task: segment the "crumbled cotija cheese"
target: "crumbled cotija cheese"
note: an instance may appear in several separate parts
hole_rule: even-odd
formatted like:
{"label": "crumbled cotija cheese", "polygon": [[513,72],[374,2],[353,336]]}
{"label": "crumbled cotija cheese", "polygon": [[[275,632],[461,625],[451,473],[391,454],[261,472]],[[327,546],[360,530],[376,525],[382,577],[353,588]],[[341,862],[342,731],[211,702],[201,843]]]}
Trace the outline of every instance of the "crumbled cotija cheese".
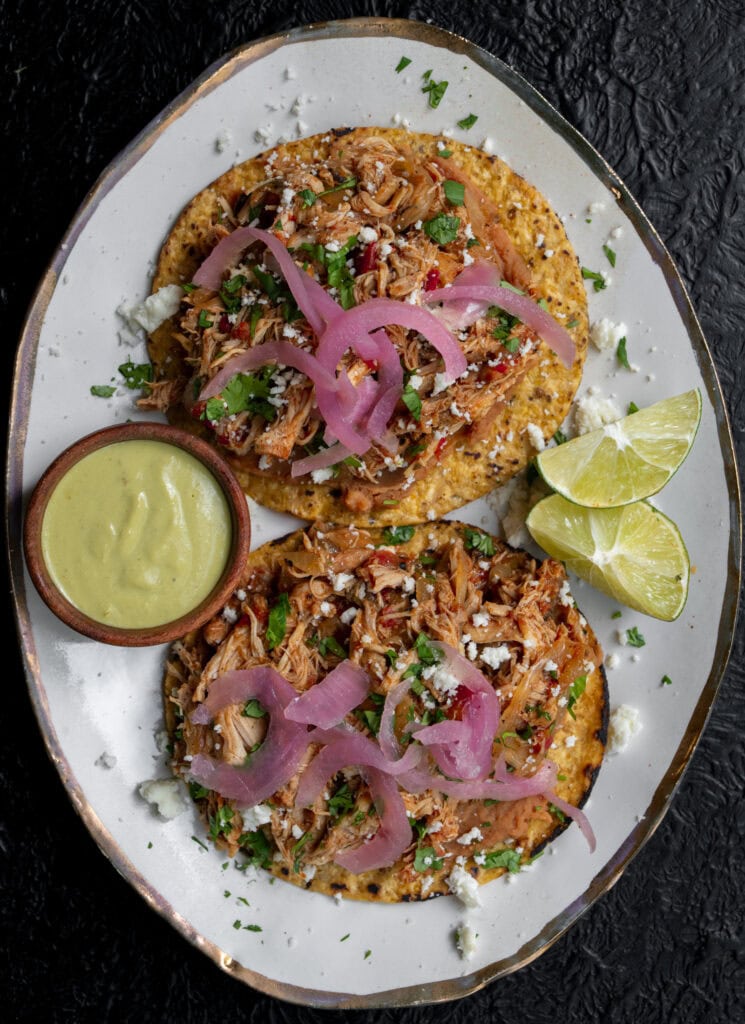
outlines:
{"label": "crumbled cotija cheese", "polygon": [[167,820],[171,820],[183,812],[187,806],[185,801],[181,782],[177,779],[155,779],[145,781],[139,785],[138,792],[147,802],[156,807],[160,816]]}
{"label": "crumbled cotija cheese", "polygon": [[623,751],[636,733],[641,729],[641,722],[639,710],[631,706],[622,704],[613,710],[610,715],[608,743],[606,753],[611,754],[616,754]]}

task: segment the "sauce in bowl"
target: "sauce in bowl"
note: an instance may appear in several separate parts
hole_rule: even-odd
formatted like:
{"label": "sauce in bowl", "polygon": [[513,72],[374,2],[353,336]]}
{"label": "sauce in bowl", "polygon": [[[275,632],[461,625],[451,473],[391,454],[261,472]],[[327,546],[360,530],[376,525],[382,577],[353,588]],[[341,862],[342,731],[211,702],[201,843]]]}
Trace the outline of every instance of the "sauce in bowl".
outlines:
{"label": "sauce in bowl", "polygon": [[43,557],[54,583],[69,601],[88,616],[108,625],[126,628],[154,626],[179,618],[207,597],[224,571],[230,548],[232,531],[230,511],[222,489],[212,473],[191,454],[170,444],[151,440],[131,440],[108,445],[82,458],[62,478],[49,498],[43,519],[41,536]]}
{"label": "sauce in bowl", "polygon": [[143,422],[105,428],[84,437],[62,453],[45,471],[31,495],[24,523],[24,547],[29,573],[42,599],[68,626],[93,639],[124,646],[142,646],[169,642],[210,620],[224,605],[242,576],[250,542],[250,519],[245,495],[224,458],[201,439],[170,425]]}

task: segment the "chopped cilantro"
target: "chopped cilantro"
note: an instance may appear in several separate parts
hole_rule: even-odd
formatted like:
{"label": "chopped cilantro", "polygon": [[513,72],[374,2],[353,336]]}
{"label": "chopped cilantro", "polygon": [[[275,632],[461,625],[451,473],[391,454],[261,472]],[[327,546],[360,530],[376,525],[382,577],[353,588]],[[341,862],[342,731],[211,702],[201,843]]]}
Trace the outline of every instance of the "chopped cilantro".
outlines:
{"label": "chopped cilantro", "polygon": [[319,243],[303,243],[300,248],[309,252],[312,258],[326,268],[327,274],[327,282],[330,288],[336,288],[339,293],[340,303],[344,309],[348,309],[355,305],[354,296],[354,280],[346,264],[347,257],[351,251],[358,243],[358,236],[354,235],[349,237],[346,243],[336,252],[331,252]]}
{"label": "chopped cilantro", "polygon": [[408,384],[407,384],[402,395],[402,400],[410,412],[413,417],[418,423],[421,417],[422,407],[422,401],[417,391]]}
{"label": "chopped cilantro", "polygon": [[105,385],[95,385],[90,387],[90,393],[95,397],[109,398],[114,395],[116,388],[115,386]]}
{"label": "chopped cilantro", "polygon": [[434,109],[438,107],[444,95],[449,83],[445,80],[437,82],[431,79],[431,71],[426,71],[422,77],[425,83],[422,87],[422,92],[428,94],[430,107]]}
{"label": "chopped cilantro", "polygon": [[238,274],[224,282],[220,290],[220,297],[228,313],[235,313],[239,311],[242,305],[240,292],[242,287],[246,284],[246,278],[243,274]]}
{"label": "chopped cilantro", "polygon": [[191,838],[194,842],[204,850],[208,850],[208,847],[197,837],[193,835],[192,834]]}
{"label": "chopped cilantro", "polygon": [[392,527],[386,527],[383,532],[383,538],[386,545],[397,545],[410,541],[414,535],[415,529],[413,526],[394,526]]}
{"label": "chopped cilantro", "polygon": [[487,534],[475,529],[466,528],[465,533],[465,545],[468,550],[475,551],[490,556],[494,556],[494,546],[492,538]]}
{"label": "chopped cilantro", "polygon": [[258,700],[254,698],[250,698],[245,704],[241,714],[243,717],[258,718],[265,717],[267,713],[266,710]]}
{"label": "chopped cilantro", "polygon": [[592,281],[594,291],[598,292],[605,289],[607,285],[605,280],[600,273],[591,270],[583,266],[581,272],[583,279]]}
{"label": "chopped cilantro", "polygon": [[462,119],[457,122],[457,126],[462,129],[467,130],[471,128],[478,121],[478,116],[471,113],[466,117]]}
{"label": "chopped cilantro", "polygon": [[255,866],[267,868],[271,864],[272,856],[272,851],[270,842],[261,830],[241,834],[238,840],[239,845],[244,851],[250,854],[249,863]]}
{"label": "chopped cilantro", "polygon": [[453,180],[445,180],[443,183],[443,189],[448,202],[456,206],[462,206],[464,203],[464,184]]}
{"label": "chopped cilantro", "polygon": [[661,681],[662,685],[672,685],[672,679],[666,674],[662,677]]}
{"label": "chopped cilantro", "polygon": [[185,293],[188,294],[196,290],[198,286],[192,283],[182,284],[182,288]]}
{"label": "chopped cilantro", "polygon": [[391,648],[385,652],[385,657],[388,663],[389,667],[393,667],[398,657],[397,651]]}
{"label": "chopped cilantro", "polygon": [[350,936],[351,933],[348,933],[341,937],[339,941],[342,942],[346,941]]}
{"label": "chopped cilantro", "polygon": [[471,248],[476,246],[480,246],[480,242],[477,237],[472,237],[467,240],[466,247],[467,249],[471,249]]}
{"label": "chopped cilantro", "polygon": [[627,352],[627,340],[625,336],[619,340],[616,352],[617,359],[620,364],[627,369],[631,369],[628,359]]}
{"label": "chopped cilantro", "polygon": [[213,322],[210,318],[209,312],[205,309],[201,309],[199,313],[198,320],[198,326],[202,328],[208,328],[212,326]]}
{"label": "chopped cilantro", "polygon": [[354,711],[355,716],[364,724],[373,735],[377,735],[379,731],[380,727],[382,712],[374,709],[361,709],[359,708]]}
{"label": "chopped cilantro", "polygon": [[549,306],[547,300],[544,298],[540,298],[537,303],[538,306],[545,311],[549,311]]}
{"label": "chopped cilantro", "polygon": [[369,949],[365,951],[363,959],[367,959],[371,956],[371,952],[373,952]]}
{"label": "chopped cilantro", "polygon": [[231,822],[234,816],[234,812],[230,806],[226,804],[218,808],[215,814],[208,817],[209,825],[209,834],[214,841],[222,834],[229,832],[232,827]]}
{"label": "chopped cilantro", "polygon": [[436,857],[434,848],[430,846],[418,846],[415,853],[414,865],[415,871],[422,872],[441,869],[443,865],[443,860]]}
{"label": "chopped cilantro", "polygon": [[329,652],[341,659],[347,658],[347,653],[339,642],[332,636],[328,636],[321,639],[318,644],[318,650],[322,657],[325,657]]}
{"label": "chopped cilantro", "polygon": [[505,868],[511,873],[517,873],[520,869],[520,855],[515,849],[505,848],[487,853],[485,859],[483,866],[488,869],[501,868]]}
{"label": "chopped cilantro", "polygon": [[568,438],[566,434],[559,428],[556,431],[553,436],[554,441],[557,445],[561,445],[567,442]]}
{"label": "chopped cilantro", "polygon": [[243,930],[248,930],[254,932],[262,932],[262,927],[256,924],[249,924],[245,926]]}
{"label": "chopped cilantro", "polygon": [[576,678],[570,686],[568,693],[567,711],[572,718],[576,720],[576,715],[574,711],[574,707],[577,701],[582,695],[586,689],[587,675],[581,675]]}
{"label": "chopped cilantro", "polygon": [[153,369],[151,363],[137,364],[133,363],[129,358],[126,363],[119,365],[118,370],[124,378],[125,386],[132,390],[141,389],[145,387],[153,380]]}
{"label": "chopped cilantro", "polygon": [[273,650],[281,643],[285,636],[287,616],[290,611],[290,605],[288,595],[284,592],[270,611],[268,625],[266,632],[267,645],[269,650]]}
{"label": "chopped cilantro", "polygon": [[269,422],[273,421],[276,416],[276,408],[268,401],[271,377],[277,367],[273,363],[263,367],[255,373],[239,373],[230,379],[222,390],[220,397],[208,399],[205,410],[205,417],[213,422],[227,415],[235,415],[246,410],[253,415],[259,415]]}
{"label": "chopped cilantro", "polygon": [[[493,329],[492,334],[495,339],[503,342],[510,352],[515,352],[519,344],[518,339],[511,338],[514,328],[521,322],[519,318],[508,313],[500,307],[496,306],[490,306],[487,311],[487,315],[492,318],[497,320],[497,326]],[[509,343],[514,340],[517,344],[512,348]]]}
{"label": "chopped cilantro", "polygon": [[612,267],[616,267],[616,253],[608,246],[604,244],[602,247],[603,251]]}
{"label": "chopped cilantro", "polygon": [[396,73],[400,73],[402,71],[411,64],[412,60],[406,57],[402,57],[399,62],[395,69]]}
{"label": "chopped cilantro", "polygon": [[423,633],[418,633],[415,643],[415,648],[420,661],[423,665],[427,666],[439,664],[442,660],[443,656],[439,649],[435,647],[429,637]]}
{"label": "chopped cilantro", "polygon": [[626,630],[627,645],[639,648],[644,647],[646,642],[644,636],[639,632],[638,628],[635,626]]}
{"label": "chopped cilantro", "polygon": [[340,817],[352,810],[355,804],[355,797],[350,791],[348,783],[344,782],[340,787],[328,801],[328,806],[329,812],[332,817]]}
{"label": "chopped cilantro", "polygon": [[292,847],[292,851],[294,859],[293,866],[293,872],[295,873],[299,872],[300,858],[300,852],[304,846],[310,839],[312,835],[311,829],[304,834],[300,838]]}
{"label": "chopped cilantro", "polygon": [[337,192],[354,187],[357,183],[357,177],[348,177],[332,187],[319,193],[315,193],[309,189],[303,190],[299,193],[303,201],[304,208],[311,207],[319,199]]}
{"label": "chopped cilantro", "polygon": [[579,325],[579,320],[575,318],[572,318],[572,319],[568,321],[567,326],[569,328],[573,328]]}
{"label": "chopped cilantro", "polygon": [[631,401],[628,406],[627,415],[631,415],[639,411],[639,407],[637,406],[635,402]]}
{"label": "chopped cilantro", "polygon": [[617,610],[612,613],[611,618],[614,619],[618,619],[622,617],[622,612],[619,610]]}
{"label": "chopped cilantro", "polygon": [[548,808],[549,812],[561,823],[564,823],[566,820],[566,816],[554,803],[548,802]]}
{"label": "chopped cilantro", "polygon": [[524,291],[511,284],[511,283],[504,279],[500,280],[500,286],[506,288],[511,291],[517,294],[524,295],[525,293]]}
{"label": "chopped cilantro", "polygon": [[[417,695],[421,695],[425,691],[425,686],[423,682],[419,678],[415,678],[410,685],[410,689]],[[416,666],[411,666],[412,669]],[[415,667],[420,668],[420,665]]]}
{"label": "chopped cilantro", "polygon": [[520,343],[518,337],[511,337],[503,342],[505,348],[512,354],[514,354],[518,351]]}
{"label": "chopped cilantro", "polygon": [[252,339],[254,338],[257,326],[260,319],[262,318],[264,311],[260,305],[257,304],[251,307],[249,328],[250,330],[250,335]]}
{"label": "chopped cilantro", "polygon": [[438,155],[446,159],[450,157],[452,155],[452,151],[447,149],[440,149]]}
{"label": "chopped cilantro", "polygon": [[192,781],[189,784],[189,792],[192,800],[196,800],[209,796],[210,790],[196,782]]}
{"label": "chopped cilantro", "polygon": [[241,928],[242,924],[240,920],[235,920],[233,923],[233,928],[237,930]]}
{"label": "chopped cilantro", "polygon": [[446,245],[455,240],[460,226],[460,218],[442,213],[423,223],[423,229],[427,235],[440,245]]}

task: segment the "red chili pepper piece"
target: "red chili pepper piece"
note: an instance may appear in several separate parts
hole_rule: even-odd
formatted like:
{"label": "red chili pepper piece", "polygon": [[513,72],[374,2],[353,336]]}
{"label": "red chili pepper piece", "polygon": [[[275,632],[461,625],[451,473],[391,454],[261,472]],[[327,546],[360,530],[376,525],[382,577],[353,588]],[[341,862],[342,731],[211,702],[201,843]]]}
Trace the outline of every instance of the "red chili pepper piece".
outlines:
{"label": "red chili pepper piece", "polygon": [[226,314],[222,314],[219,319],[218,324],[218,330],[222,333],[230,333],[231,325],[227,315]]}
{"label": "red chili pepper piece", "polygon": [[434,456],[437,461],[439,461],[441,457],[443,451],[447,443],[448,438],[444,437],[439,440],[435,449]]}
{"label": "red chili pepper piece", "polygon": [[358,274],[367,273],[375,268],[377,260],[377,243],[373,242],[368,244],[356,261],[356,269]]}
{"label": "red chili pepper piece", "polygon": [[424,289],[426,291],[432,291],[440,287],[440,273],[438,268],[432,268],[427,273],[425,278]]}
{"label": "red chili pepper piece", "polygon": [[231,337],[245,341],[250,339],[251,334],[250,325],[245,321],[240,321],[233,329],[231,333]]}

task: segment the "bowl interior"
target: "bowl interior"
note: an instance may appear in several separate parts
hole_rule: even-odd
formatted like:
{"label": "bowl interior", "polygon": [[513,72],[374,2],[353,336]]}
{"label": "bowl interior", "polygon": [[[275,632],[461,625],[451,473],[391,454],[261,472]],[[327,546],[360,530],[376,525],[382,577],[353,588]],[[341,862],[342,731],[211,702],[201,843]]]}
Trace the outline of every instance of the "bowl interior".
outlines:
{"label": "bowl interior", "polygon": [[[31,495],[24,522],[24,551],[28,568],[36,589],[50,610],[75,631],[101,642],[123,646],[145,646],[169,642],[202,624],[218,612],[237,584],[244,567],[250,544],[250,519],[245,495],[224,458],[204,441],[178,428],[159,423],[141,422],[105,428],[83,437],[63,452],[46,470]],[[42,527],[49,500],[61,480],[81,459],[109,445],[132,440],[161,442],[175,446],[190,454],[208,469],[220,487],[229,508],[232,536],[223,571],[207,596],[187,612],[174,619],[157,625],[132,628],[115,626],[96,620],[80,610],[61,591],[55,582],[44,559],[42,544]]]}

